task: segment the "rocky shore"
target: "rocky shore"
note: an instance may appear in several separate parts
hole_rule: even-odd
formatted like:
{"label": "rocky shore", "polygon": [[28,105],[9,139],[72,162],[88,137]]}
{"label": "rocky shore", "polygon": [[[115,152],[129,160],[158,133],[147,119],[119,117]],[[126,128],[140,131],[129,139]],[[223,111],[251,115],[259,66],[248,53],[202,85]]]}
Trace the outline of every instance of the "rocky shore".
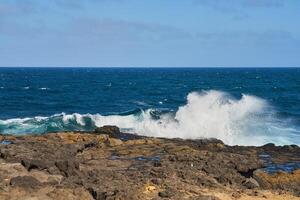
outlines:
{"label": "rocky shore", "polygon": [[59,200],[71,200],[138,199],[173,199],[222,200],[239,199],[243,200],[258,199],[287,200],[300,199],[300,148],[295,145],[284,146],[280,147],[270,144],[260,147],[226,146],[222,141],[214,139],[192,140],[153,138],[143,137],[131,134],[121,133],[117,127],[105,126],[98,129],[94,132],[69,132],[51,133],[43,135],[12,136],[6,135],[0,135],[0,200],[7,200],[21,199],[30,200],[48,200],[52,199]]}

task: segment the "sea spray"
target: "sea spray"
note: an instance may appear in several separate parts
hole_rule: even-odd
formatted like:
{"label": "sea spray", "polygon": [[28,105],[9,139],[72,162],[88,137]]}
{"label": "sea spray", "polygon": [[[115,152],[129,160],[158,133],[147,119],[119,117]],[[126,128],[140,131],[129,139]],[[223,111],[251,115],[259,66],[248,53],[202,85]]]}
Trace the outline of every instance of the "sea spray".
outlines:
{"label": "sea spray", "polygon": [[98,114],[67,114],[63,113],[53,115],[49,117],[40,117],[17,119],[0,120],[0,132],[8,134],[38,134],[56,131],[70,131],[74,130],[89,131],[104,125],[114,125],[119,126],[122,130],[133,133],[149,136],[173,138],[195,139],[204,138],[217,138],[223,140],[225,143],[233,145],[237,144],[242,145],[261,145],[269,142],[273,142],[277,144],[290,144],[294,143],[299,144],[295,138],[299,133],[299,129],[288,122],[277,119],[275,110],[263,99],[253,96],[243,94],[240,99],[234,98],[227,93],[220,91],[210,90],[208,91],[188,93],[186,104],[178,108],[176,112],[161,113],[154,109],[140,110],[126,114],[105,116]]}

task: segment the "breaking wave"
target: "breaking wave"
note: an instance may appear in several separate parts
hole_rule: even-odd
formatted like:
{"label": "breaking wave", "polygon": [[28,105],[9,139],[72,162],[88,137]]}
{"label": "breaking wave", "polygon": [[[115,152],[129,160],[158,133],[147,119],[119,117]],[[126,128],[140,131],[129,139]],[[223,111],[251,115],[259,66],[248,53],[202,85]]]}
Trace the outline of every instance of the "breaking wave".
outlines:
{"label": "breaking wave", "polygon": [[105,125],[115,125],[119,127],[124,131],[148,136],[174,138],[194,139],[205,138],[217,138],[231,145],[261,145],[272,142],[278,145],[289,144],[300,144],[296,138],[299,137],[299,129],[287,120],[283,120],[278,118],[274,109],[263,99],[253,96],[244,94],[240,99],[234,98],[227,93],[219,91],[210,90],[199,93],[193,92],[188,95],[186,105],[179,107],[176,112],[163,112],[154,109],[142,110],[136,110],[118,115],[113,115],[105,116],[98,114],[67,114],[63,113],[53,115],[49,117],[39,117],[16,119],[0,120],[0,132],[7,134],[18,134],[31,133],[38,134],[57,131],[70,131],[74,130],[85,131],[90,131],[98,127]]}

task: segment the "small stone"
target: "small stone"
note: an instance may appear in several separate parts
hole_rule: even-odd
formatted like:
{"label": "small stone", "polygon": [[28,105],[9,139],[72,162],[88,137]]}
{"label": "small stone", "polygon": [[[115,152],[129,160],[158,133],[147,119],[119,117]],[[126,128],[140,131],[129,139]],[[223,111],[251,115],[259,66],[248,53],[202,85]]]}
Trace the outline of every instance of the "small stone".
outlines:
{"label": "small stone", "polygon": [[161,191],[157,194],[161,197],[164,198],[168,198],[172,196],[170,192],[165,190],[166,191]]}

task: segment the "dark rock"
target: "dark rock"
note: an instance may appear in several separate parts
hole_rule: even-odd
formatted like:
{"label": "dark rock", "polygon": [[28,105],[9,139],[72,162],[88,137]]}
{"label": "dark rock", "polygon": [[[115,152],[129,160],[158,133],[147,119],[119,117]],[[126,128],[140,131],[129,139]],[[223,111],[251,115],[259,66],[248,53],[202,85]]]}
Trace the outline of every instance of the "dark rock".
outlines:
{"label": "dark rock", "polygon": [[264,145],[260,148],[267,149],[272,149],[276,148],[275,144],[273,143],[269,143]]}
{"label": "dark rock", "polygon": [[172,191],[168,190],[163,190],[165,191],[161,191],[158,193],[158,197],[159,196],[163,198],[169,198],[173,196],[173,195]]}
{"label": "dark rock", "polygon": [[110,191],[103,191],[97,188],[89,188],[88,190],[95,200],[99,200],[116,199],[121,199],[119,200],[124,199],[121,194],[120,194],[118,190]]}
{"label": "dark rock", "polygon": [[224,145],[223,141],[218,139],[212,138],[207,139],[195,140],[195,142],[199,145],[203,145],[216,144],[220,144]]}
{"label": "dark rock", "polygon": [[293,145],[295,144],[291,145],[290,146],[295,149],[299,149],[300,147],[297,145]]}
{"label": "dark rock", "polygon": [[159,196],[163,198],[167,198],[170,197],[168,193],[166,191],[162,191],[158,193]]}
{"label": "dark rock", "polygon": [[103,134],[107,135],[111,138],[115,138],[119,139],[123,141],[133,140],[145,138],[146,137],[134,134],[124,133],[120,132],[119,128],[115,126],[102,126],[104,127],[96,128],[96,129],[94,133],[97,134]]}
{"label": "dark rock", "polygon": [[285,145],[281,148],[286,151],[290,151],[297,150],[299,147],[296,145]]}
{"label": "dark rock", "polygon": [[[55,199],[62,195],[67,194],[60,199],[71,199],[79,193],[85,194],[83,199],[140,199],[164,198],[169,199],[183,199],[187,198],[200,200],[217,199],[217,197],[201,195],[207,189],[213,191],[214,189],[230,197],[236,191],[240,191],[243,196],[261,189],[280,190],[296,195],[300,195],[300,171],[292,169],[289,173],[283,173],[269,174],[265,172],[268,164],[299,162],[300,149],[296,146],[280,147],[270,144],[263,147],[228,146],[217,140],[194,140],[151,138],[147,138],[131,134],[123,133],[115,126],[105,126],[92,133],[65,132],[48,134],[36,136],[22,136],[5,138],[11,141],[18,141],[11,145],[0,145],[0,195],[9,195],[14,199],[18,199],[13,191],[15,187],[28,185],[28,188],[41,187],[46,190],[55,188],[48,198]],[[18,188],[23,192],[29,189]]]}
{"label": "dark rock", "polygon": [[[94,141],[86,144],[84,144],[84,148],[92,148],[97,146],[98,144],[98,142]],[[78,152],[82,152],[81,148]]]}
{"label": "dark rock", "polygon": [[262,148],[274,148],[275,146],[275,144],[273,143],[268,143],[264,145],[263,144]]}
{"label": "dark rock", "polygon": [[119,138],[120,133],[120,129],[118,127],[114,126],[104,126],[102,127],[96,128],[95,133],[100,134],[105,134],[110,136],[111,137],[115,138]]}
{"label": "dark rock", "polygon": [[14,187],[18,186],[16,187],[32,188],[36,188],[41,186],[43,184],[38,181],[38,180],[31,176],[17,176],[19,177],[15,177],[11,179],[10,184],[10,185]]}
{"label": "dark rock", "polygon": [[151,182],[156,185],[161,185],[162,184],[162,180],[160,179],[154,178],[156,179],[152,179]]}
{"label": "dark rock", "polygon": [[156,167],[162,167],[162,165],[160,161],[154,161],[153,166]]}
{"label": "dark rock", "polygon": [[208,187],[210,188],[215,187],[219,184],[218,183],[214,178],[203,176],[205,175],[199,175],[197,178],[196,182],[198,186],[199,185],[201,187]]}
{"label": "dark rock", "polygon": [[94,188],[89,188],[88,190],[92,196],[95,200],[105,200],[107,196],[106,196],[105,192],[100,191]]}
{"label": "dark rock", "polygon": [[46,169],[51,168],[49,167],[53,166],[53,163],[49,161],[45,160],[29,159],[23,159],[25,160],[21,160],[21,164],[29,171],[31,171],[33,169],[43,170]]}

